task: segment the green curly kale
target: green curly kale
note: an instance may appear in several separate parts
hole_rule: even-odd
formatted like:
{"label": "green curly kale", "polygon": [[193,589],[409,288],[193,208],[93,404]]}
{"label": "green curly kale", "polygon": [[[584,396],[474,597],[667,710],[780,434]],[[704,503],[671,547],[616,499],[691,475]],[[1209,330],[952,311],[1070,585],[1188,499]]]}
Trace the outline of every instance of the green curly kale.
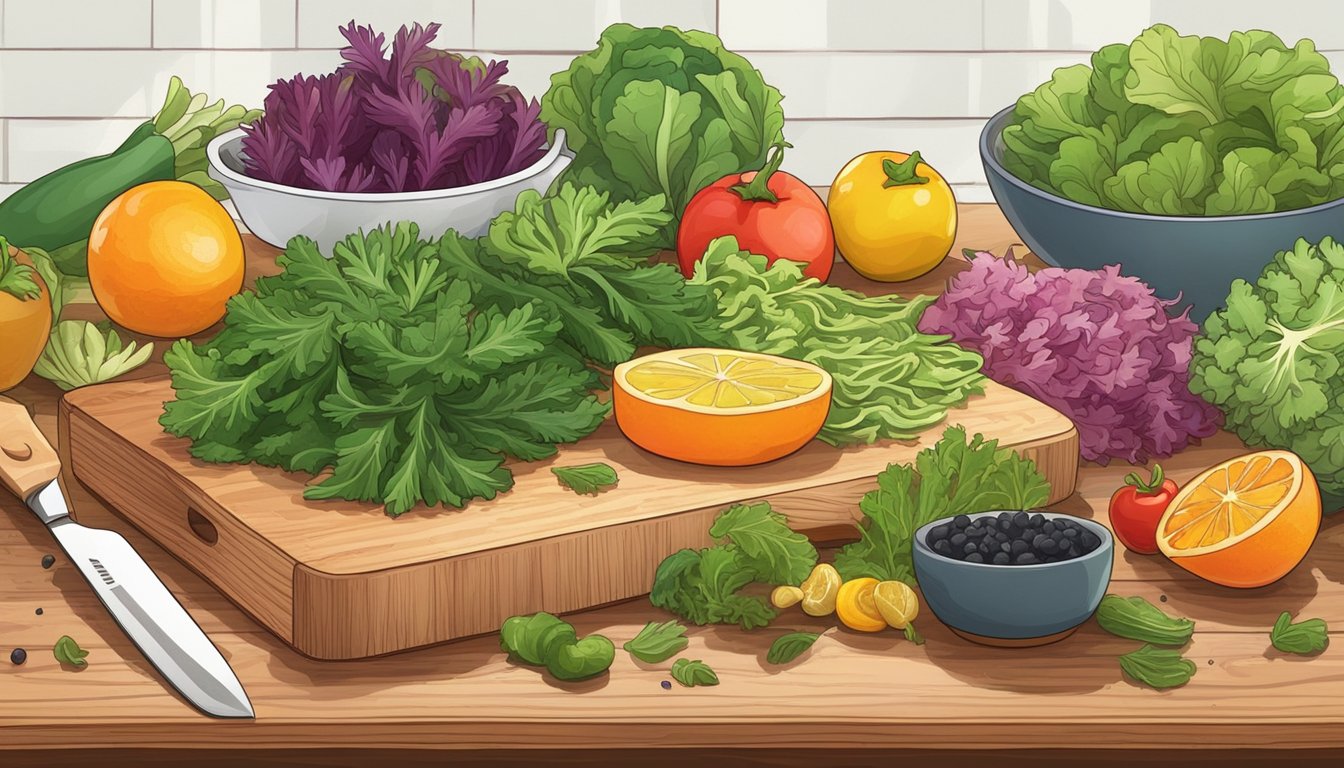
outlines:
{"label": "green curly kale", "polygon": [[1277,448],[1296,452],[1310,467],[1327,499],[1327,512],[1344,504],[1344,399],[1344,245],[1326,237],[1316,246],[1300,238],[1290,250],[1278,253],[1253,284],[1244,280],[1234,281],[1225,306],[1208,317],[1192,351],[1190,389],[1223,411],[1226,427],[1251,446]]}
{"label": "green curly kale", "polygon": [[670,265],[655,267],[630,256],[667,218],[658,199],[612,206],[596,191],[565,186],[556,196],[520,195],[517,212],[501,215],[479,241],[450,232],[438,240],[422,240],[415,225],[404,223],[349,237],[334,248],[329,260],[306,238],[295,238],[279,259],[282,274],[257,280],[256,290],[231,299],[222,333],[202,346],[180,340],[166,355],[176,393],[160,420],[168,432],[193,439],[192,455],[208,461],[258,463],[327,476],[307,488],[306,498],[381,501],[394,517],[418,504],[460,506],[473,498],[491,498],[513,484],[506,459],[539,460],[595,430],[609,409],[592,394],[602,383],[587,361],[611,362],[628,359],[639,344],[672,342],[689,335],[688,325],[708,316],[687,309],[679,273]]}

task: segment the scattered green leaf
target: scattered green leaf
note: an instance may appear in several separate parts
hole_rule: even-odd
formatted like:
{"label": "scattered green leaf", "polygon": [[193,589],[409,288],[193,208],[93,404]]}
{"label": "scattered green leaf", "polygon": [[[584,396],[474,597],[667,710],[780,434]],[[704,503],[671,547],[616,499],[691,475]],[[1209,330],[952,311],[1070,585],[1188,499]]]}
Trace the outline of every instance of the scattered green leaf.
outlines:
{"label": "scattered green leaf", "polygon": [[687,629],[673,619],[662,623],[650,622],[631,640],[622,646],[630,655],[643,662],[653,664],[662,662],[679,653],[687,647],[689,642],[685,635]]}
{"label": "scattered green leaf", "polygon": [[63,636],[58,639],[53,648],[53,654],[58,662],[64,665],[79,667],[87,665],[86,658],[90,652],[82,649],[75,640],[68,636]]}
{"label": "scattered green leaf", "polygon": [[617,485],[618,477],[615,469],[604,463],[592,463],[584,465],[561,467],[554,467],[550,469],[562,485],[580,495],[596,495]]}
{"label": "scattered green leaf", "polygon": [[1140,596],[1122,597],[1107,593],[1103,598],[1095,614],[1099,625],[1108,632],[1117,636],[1163,646],[1183,646],[1191,638],[1195,625],[1194,621],[1184,618],[1173,618]]}
{"label": "scattered green leaf", "polygon": [[793,632],[781,636],[774,641],[767,653],[766,659],[768,663],[777,665],[791,662],[809,649],[820,637],[820,633],[798,632]]}
{"label": "scattered green leaf", "polygon": [[924,638],[916,629],[913,622],[907,624],[904,630],[904,637],[910,642],[916,645],[924,645]]}
{"label": "scattered green leaf", "polygon": [[1324,620],[1318,618],[1292,623],[1290,613],[1285,611],[1280,615],[1271,631],[1270,635],[1272,646],[1283,652],[1302,655],[1306,655],[1323,651],[1329,644],[1328,626]]}
{"label": "scattered green leaf", "polygon": [[701,660],[678,659],[671,667],[670,674],[677,682],[686,687],[719,685],[719,680],[715,672]]}
{"label": "scattered green leaf", "polygon": [[1194,662],[1184,658],[1179,651],[1171,649],[1162,649],[1146,644],[1141,649],[1119,657],[1119,663],[1124,673],[1136,681],[1157,689],[1164,689],[1184,685],[1194,676],[1196,669]]}

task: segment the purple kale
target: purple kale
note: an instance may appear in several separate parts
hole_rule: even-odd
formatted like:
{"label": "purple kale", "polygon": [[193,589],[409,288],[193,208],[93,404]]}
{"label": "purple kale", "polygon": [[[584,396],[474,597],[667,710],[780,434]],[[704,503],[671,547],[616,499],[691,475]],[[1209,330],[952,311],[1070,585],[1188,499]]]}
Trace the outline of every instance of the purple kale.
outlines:
{"label": "purple kale", "polygon": [[501,81],[508,71],[507,61],[483,62],[430,47],[440,25],[401,27],[388,48],[385,36],[353,22],[340,30],[348,45],[340,52],[344,62],[334,73],[317,77],[300,75],[274,83],[265,99],[265,115],[245,129],[243,144],[247,173],[256,178],[290,186],[338,192],[395,192],[448,188],[492,180],[513,174],[535,163],[544,153],[546,130],[539,118],[540,105]]}
{"label": "purple kale", "polygon": [[1117,265],[1098,270],[1047,268],[1033,273],[1012,258],[1012,249],[1001,259],[989,253],[974,254],[970,268],[950,281],[948,289],[921,317],[920,331],[945,335],[985,357],[984,372],[993,379],[1055,407],[1071,419],[1079,431],[1082,457],[1104,464],[1112,457],[1143,465],[1151,456],[1166,457],[1219,429],[1220,413],[1189,391],[1189,369],[1196,326],[1184,313],[1173,317],[1167,309],[1176,302],[1162,301],[1139,279],[1122,276]]}

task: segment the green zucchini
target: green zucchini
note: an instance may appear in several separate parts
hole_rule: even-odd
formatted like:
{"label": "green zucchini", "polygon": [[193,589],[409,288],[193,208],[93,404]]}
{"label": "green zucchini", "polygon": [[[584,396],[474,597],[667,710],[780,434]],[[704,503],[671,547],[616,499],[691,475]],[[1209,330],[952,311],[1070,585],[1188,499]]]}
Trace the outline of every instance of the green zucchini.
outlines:
{"label": "green zucchini", "polygon": [[[146,122],[137,128],[118,149],[109,154],[82,160],[53,171],[26,185],[0,203],[0,230],[21,247],[37,247],[56,253],[62,247],[88,238],[93,222],[112,199],[131,187],[147,182],[174,178],[174,153],[171,141],[155,132],[153,122]],[[57,263],[58,268],[69,274],[87,274],[81,251],[72,258]]]}
{"label": "green zucchini", "polygon": [[58,269],[68,275],[87,276],[87,240],[97,216],[116,197],[130,188],[147,182],[187,178],[220,200],[227,196],[223,188],[203,173],[207,164],[204,149],[212,138],[260,116],[260,112],[235,105],[226,107],[222,100],[208,105],[205,94],[191,94],[177,77],[172,77],[163,106],[154,118],[138,126],[117,149],[106,155],[81,160],[58,169],[22,187],[0,203],[0,231],[19,247],[35,247],[49,251]]}

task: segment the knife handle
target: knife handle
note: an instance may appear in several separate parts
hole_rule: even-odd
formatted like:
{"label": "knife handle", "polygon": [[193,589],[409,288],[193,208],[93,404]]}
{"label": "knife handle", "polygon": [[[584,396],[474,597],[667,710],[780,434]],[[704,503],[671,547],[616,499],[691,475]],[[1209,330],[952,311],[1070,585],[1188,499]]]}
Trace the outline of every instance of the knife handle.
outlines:
{"label": "knife handle", "polygon": [[0,396],[0,481],[21,500],[26,502],[31,494],[45,485],[58,478],[60,471],[60,462],[57,454],[42,434],[24,406],[9,398]]}

